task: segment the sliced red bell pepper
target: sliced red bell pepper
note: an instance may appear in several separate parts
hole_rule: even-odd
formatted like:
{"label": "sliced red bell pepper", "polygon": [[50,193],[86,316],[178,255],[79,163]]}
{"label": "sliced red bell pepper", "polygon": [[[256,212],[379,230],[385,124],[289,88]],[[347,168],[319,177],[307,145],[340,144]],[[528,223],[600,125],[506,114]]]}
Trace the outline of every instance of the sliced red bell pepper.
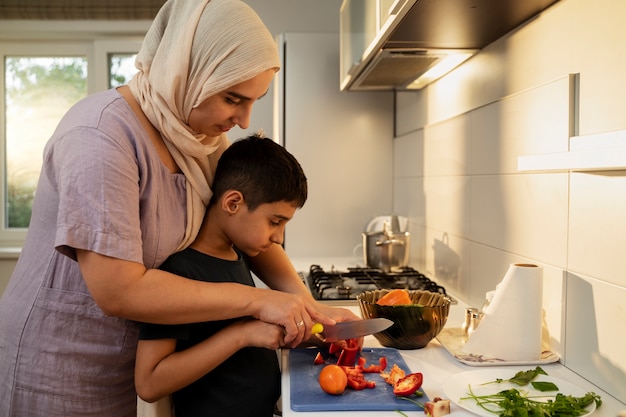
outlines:
{"label": "sliced red bell pepper", "polygon": [[360,347],[355,339],[348,339],[346,344],[341,351],[338,358],[337,365],[342,366],[355,366],[357,360]]}
{"label": "sliced red bell pepper", "polygon": [[357,360],[357,362],[356,366],[358,366],[362,368],[364,368],[366,363],[366,359],[362,356],[359,356]]}
{"label": "sliced red bell pepper", "polygon": [[348,378],[348,385],[351,389],[358,390],[368,389],[375,388],[376,385],[374,381],[364,380],[366,379],[360,379]]}
{"label": "sliced red bell pepper", "polygon": [[387,365],[387,360],[385,356],[383,356],[379,358],[379,364],[377,365],[373,365],[373,364],[366,367],[365,367],[363,363],[363,372],[368,373],[379,373],[383,372]]}
{"label": "sliced red bell pepper", "polygon": [[329,354],[339,354],[339,353],[343,348],[346,344],[347,345],[345,341],[340,341],[338,342],[334,342],[330,344],[329,349]]}
{"label": "sliced red bell pepper", "polygon": [[399,380],[394,384],[393,391],[395,395],[402,396],[407,396],[411,395],[421,387],[423,379],[423,374],[418,372],[407,375]]}
{"label": "sliced red bell pepper", "polygon": [[322,357],[321,352],[317,352],[317,354],[314,359],[314,364],[318,365],[320,364],[324,364],[325,362],[324,358]]}

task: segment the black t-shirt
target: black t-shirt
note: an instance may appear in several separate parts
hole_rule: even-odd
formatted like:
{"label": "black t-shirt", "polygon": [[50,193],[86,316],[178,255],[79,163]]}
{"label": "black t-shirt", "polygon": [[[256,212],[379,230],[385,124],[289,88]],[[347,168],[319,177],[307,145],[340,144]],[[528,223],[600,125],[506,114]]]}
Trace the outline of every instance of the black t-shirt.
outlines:
{"label": "black t-shirt", "polygon": [[[248,347],[240,350],[212,371],[190,385],[173,394],[173,399],[176,417],[251,417],[272,416],[275,404],[280,395],[280,371],[276,351],[260,348]],[[245,258],[240,252],[238,261],[229,261],[216,258],[188,248],[169,257],[161,267],[161,269],[196,280],[215,282],[238,282],[246,285],[255,286]],[[173,338],[177,339],[177,351],[184,350],[204,340],[237,319],[179,325],[159,325],[141,323],[139,339],[152,339]]]}

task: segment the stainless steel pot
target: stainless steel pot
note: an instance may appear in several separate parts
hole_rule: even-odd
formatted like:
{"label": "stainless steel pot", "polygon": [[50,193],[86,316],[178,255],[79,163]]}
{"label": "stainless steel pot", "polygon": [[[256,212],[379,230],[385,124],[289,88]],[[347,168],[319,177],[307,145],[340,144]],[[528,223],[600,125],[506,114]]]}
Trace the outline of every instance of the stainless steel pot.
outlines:
{"label": "stainless steel pot", "polygon": [[409,232],[392,232],[386,228],[381,232],[368,232],[362,233],[364,260],[368,267],[375,268],[388,272],[408,265],[410,249],[410,236]]}

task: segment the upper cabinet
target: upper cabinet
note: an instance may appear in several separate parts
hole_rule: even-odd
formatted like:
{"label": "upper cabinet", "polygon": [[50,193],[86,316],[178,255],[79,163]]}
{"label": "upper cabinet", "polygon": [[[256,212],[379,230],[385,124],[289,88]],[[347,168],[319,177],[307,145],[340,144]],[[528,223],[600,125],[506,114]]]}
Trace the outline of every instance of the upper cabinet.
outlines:
{"label": "upper cabinet", "polygon": [[402,90],[419,89],[442,76],[487,45],[536,16],[559,0],[343,0],[340,11],[340,90]]}

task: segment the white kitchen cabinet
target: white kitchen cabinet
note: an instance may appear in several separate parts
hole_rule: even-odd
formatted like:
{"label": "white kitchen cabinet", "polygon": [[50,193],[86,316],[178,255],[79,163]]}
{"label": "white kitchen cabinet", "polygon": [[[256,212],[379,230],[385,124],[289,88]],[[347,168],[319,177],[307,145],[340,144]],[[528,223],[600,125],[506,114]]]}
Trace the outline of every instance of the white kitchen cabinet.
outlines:
{"label": "white kitchen cabinet", "polygon": [[350,257],[361,240],[361,233],[371,217],[392,212],[393,92],[342,92],[339,88],[339,34],[288,33],[278,36],[278,42],[282,57],[282,67],[274,82],[274,128],[273,137],[286,147],[300,162],[308,178],[309,194],[308,200],[286,227],[285,247],[289,257]]}

